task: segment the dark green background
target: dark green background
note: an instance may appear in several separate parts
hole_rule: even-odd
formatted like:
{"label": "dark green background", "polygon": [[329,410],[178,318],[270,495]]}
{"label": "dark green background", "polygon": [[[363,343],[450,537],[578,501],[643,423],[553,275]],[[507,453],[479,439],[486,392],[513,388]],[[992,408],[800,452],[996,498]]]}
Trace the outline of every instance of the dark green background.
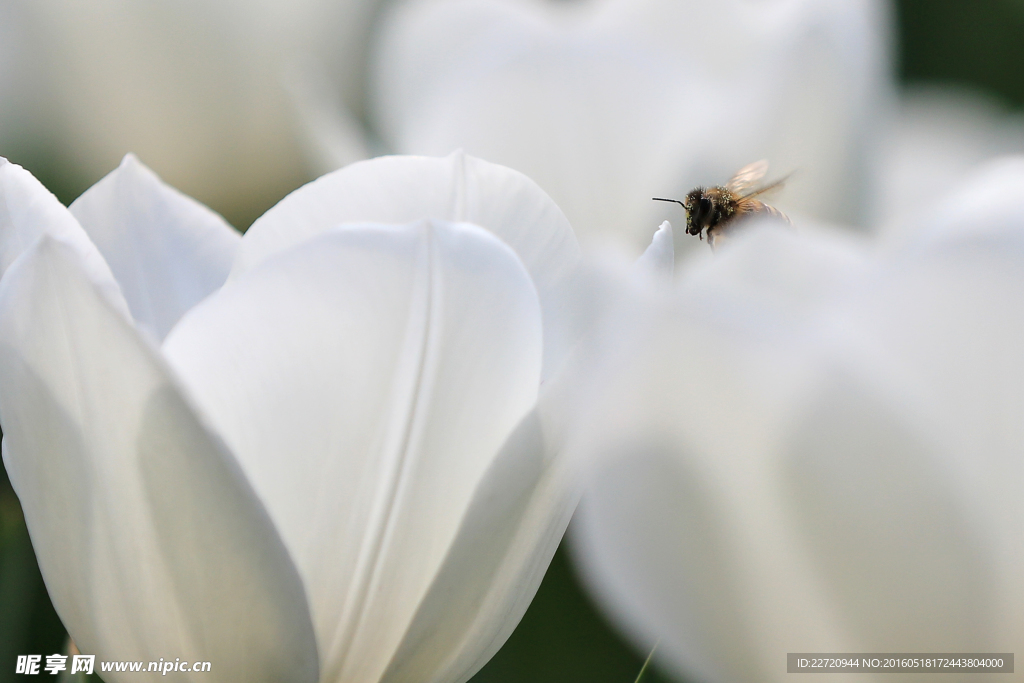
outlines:
{"label": "dark green background", "polygon": [[[1020,110],[1024,102],[1024,0],[900,0],[896,5],[899,44],[898,75],[903,83],[954,83],[973,87],[1001,100],[1009,108]],[[496,657],[474,679],[474,683],[632,683],[646,654],[632,650],[614,632],[580,588],[564,548],[558,552],[533,603],[519,627]],[[66,635],[45,593],[18,504],[4,472],[0,485],[0,682],[27,678],[13,675],[15,655],[27,653],[49,654],[63,651]],[[67,204],[96,179],[67,178],[48,156],[31,159],[14,159],[31,170]],[[671,680],[655,669],[643,677],[651,683]],[[247,218],[216,206],[238,225],[247,224]],[[267,206],[277,200],[266,197]]]}

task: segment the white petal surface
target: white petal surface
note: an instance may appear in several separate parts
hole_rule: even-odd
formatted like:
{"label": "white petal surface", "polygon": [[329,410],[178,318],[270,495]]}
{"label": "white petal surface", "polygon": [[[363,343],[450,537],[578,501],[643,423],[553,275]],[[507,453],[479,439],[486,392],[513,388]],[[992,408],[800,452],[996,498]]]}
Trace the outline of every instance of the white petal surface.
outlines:
{"label": "white petal surface", "polygon": [[884,147],[879,173],[879,196],[875,201],[874,216],[884,234],[897,238],[908,238],[918,229],[930,225],[932,208],[946,194],[956,189],[977,166],[1000,155],[1024,153],[1024,123],[994,101],[985,98],[976,92],[948,87],[933,87],[905,89],[901,94],[897,115]]}
{"label": "white petal surface", "polygon": [[241,240],[241,235],[211,210],[161,182],[155,174],[129,154],[116,169],[88,190],[71,205],[70,210],[102,254],[120,285],[136,323],[160,341],[182,314],[225,282]]}
{"label": "white petal surface", "polygon": [[[235,461],[183,399],[157,353],[91,283],[74,249],[46,236],[8,271],[0,287],[0,410],[5,465],[22,504],[35,551],[52,601],[78,647],[102,660],[210,660],[217,681],[316,681],[317,673],[315,640],[299,576],[272,524]],[[179,674],[173,680],[204,681],[211,673]],[[104,674],[107,681],[129,681],[135,674]]]}
{"label": "white petal surface", "polygon": [[928,406],[932,433],[959,453],[962,484],[980,492],[976,505],[1001,553],[992,581],[1004,593],[996,603],[1010,611],[989,618],[997,631],[1009,634],[1024,630],[1019,618],[1024,592],[1018,580],[1024,560],[1024,513],[1019,493],[1024,481],[1024,344],[1024,207],[1020,200],[1024,187],[1024,164],[1019,157],[991,163],[939,207],[932,224],[898,255],[854,310],[890,352],[899,357],[901,369],[920,387],[918,401]]}
{"label": "white petal surface", "polygon": [[328,174],[290,194],[249,228],[231,277],[237,277],[272,255],[342,223],[404,223],[424,218],[469,222],[484,227],[514,249],[535,283],[544,313],[545,345],[545,374],[558,365],[575,338],[574,321],[566,303],[581,253],[570,226],[560,209],[532,180],[513,170],[456,152],[444,158],[406,157],[382,157],[358,163]]}
{"label": "white petal surface", "polygon": [[874,264],[842,244],[815,244],[782,231],[756,231],[687,279],[675,304],[652,302],[612,320],[607,366],[591,370],[602,379],[604,398],[592,398],[577,440],[596,462],[592,485],[578,515],[579,544],[587,575],[610,610],[643,647],[661,637],[664,660],[686,677],[712,681],[783,681],[779,652],[1011,651],[1024,633],[1019,575],[1024,568],[1024,506],[1013,492],[1024,485],[1020,454],[1022,401],[1024,322],[1014,309],[1024,297],[1020,249],[997,249],[987,234],[968,249],[963,241],[917,250]]}
{"label": "white petal surface", "polygon": [[635,270],[654,281],[666,286],[671,284],[674,270],[674,244],[672,226],[668,221],[664,221],[654,235],[650,244],[635,264]]}
{"label": "white petal surface", "polygon": [[[592,23],[576,17],[561,23],[545,4],[458,1],[404,3],[386,17],[373,74],[374,113],[388,146],[402,153],[442,155],[456,148],[525,172],[547,191],[568,216],[582,243],[592,247],[629,232],[638,256],[650,237],[639,227],[656,223],[649,196],[667,186],[673,187],[677,169],[676,149],[693,146],[692,137],[678,135],[680,72],[651,51],[590,30]],[[713,89],[714,96],[689,102],[689,114],[709,118],[709,100],[738,102],[721,114],[725,120],[741,109],[738,98],[705,82],[700,86]]]}
{"label": "white petal surface", "polygon": [[383,23],[372,76],[374,115],[390,148],[403,153],[439,155],[456,148],[523,171],[547,191],[564,210],[584,244],[591,246],[613,239],[627,240],[638,254],[649,243],[645,228],[673,215],[667,206],[650,202],[650,196],[679,197],[694,186],[725,182],[735,170],[755,159],[769,157],[780,175],[799,169],[781,198],[782,208],[829,220],[859,219],[878,123],[887,93],[886,7],[872,0],[746,2],[733,0],[713,3],[679,0],[613,0],[585,3],[510,2],[506,0],[415,0],[395,5]]}
{"label": "white petal surface", "polygon": [[1024,223],[1024,156],[1017,155],[993,159],[975,169],[955,190],[924,212],[921,225],[908,241],[907,249],[948,249],[974,244],[987,248],[1002,246],[1010,258],[1020,247],[1021,227]]}
{"label": "white petal surface", "polygon": [[451,683],[466,681],[482,667],[506,641],[532,601],[578,500],[578,487],[569,480],[570,472],[564,459],[555,458],[554,449],[535,412],[521,423],[488,471],[465,514],[458,535],[382,681],[390,683]]}
{"label": "white petal surface", "polygon": [[25,169],[0,157],[0,276],[5,273],[15,260],[45,234],[66,244],[78,253],[82,267],[91,280],[99,286],[106,296],[127,314],[127,307],[110,270],[100,253],[73,216],[48,190]]}
{"label": "white petal surface", "polygon": [[302,573],[316,625],[324,681],[379,680],[441,565],[479,483],[511,431],[536,401],[541,365],[541,321],[537,295],[522,264],[508,247],[477,226],[424,221],[404,226],[350,226],[328,231],[242,274],[186,316],[165,341],[165,352],[239,457],[261,498],[265,501]]}
{"label": "white petal surface", "polygon": [[140,5],[129,0],[69,5],[61,0],[43,0],[20,6],[40,61],[46,62],[35,84],[48,96],[49,110],[33,122],[60,156],[61,166],[95,179],[108,172],[129,150],[138,154],[174,186],[212,206],[240,209],[251,206],[254,197],[279,196],[309,177],[297,145],[294,114],[283,88],[286,64],[297,55],[310,54],[330,67],[330,78],[346,102],[359,112],[365,47],[377,0],[219,0],[205,4],[160,0]]}

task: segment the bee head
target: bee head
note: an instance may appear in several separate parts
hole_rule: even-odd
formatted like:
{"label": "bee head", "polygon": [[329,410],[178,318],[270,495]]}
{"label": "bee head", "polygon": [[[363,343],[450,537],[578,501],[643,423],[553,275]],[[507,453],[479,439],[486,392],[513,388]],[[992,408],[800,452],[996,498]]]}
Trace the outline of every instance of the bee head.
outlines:
{"label": "bee head", "polygon": [[689,192],[684,203],[687,213],[687,227],[686,232],[691,235],[698,235],[711,224],[716,212],[715,201],[706,191],[704,187],[699,187]]}

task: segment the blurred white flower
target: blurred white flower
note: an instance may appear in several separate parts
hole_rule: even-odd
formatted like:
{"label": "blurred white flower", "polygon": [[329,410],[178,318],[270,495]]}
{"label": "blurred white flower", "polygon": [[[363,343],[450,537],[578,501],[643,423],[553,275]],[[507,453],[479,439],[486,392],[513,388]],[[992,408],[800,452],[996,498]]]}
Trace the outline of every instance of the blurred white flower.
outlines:
{"label": "blurred white flower", "polygon": [[[565,356],[574,332],[558,317],[579,253],[571,228],[557,206],[530,180],[508,169],[458,154],[442,159],[386,157],[349,166],[301,188],[268,212],[242,237],[206,208],[166,186],[131,156],[66,210],[25,170],[6,162],[0,166],[0,397],[4,462],[20,499],[50,597],[78,648],[103,660],[207,660],[214,671],[179,679],[229,681],[465,681],[495,653],[527,609],[575,504],[537,403],[541,381]],[[129,680],[133,674],[103,674],[107,681]]]}
{"label": "blurred white flower", "polygon": [[298,2],[219,0],[201,3],[166,0],[138,3],[122,0],[70,3],[53,0],[0,0],[0,18],[11,21],[0,32],[16,42],[0,46],[0,81],[6,68],[20,81],[0,96],[0,111],[19,115],[19,122],[0,121],[0,146],[9,155],[25,149],[24,136],[55,149],[62,174],[97,178],[129,151],[136,151],[177,187],[219,207],[243,208],[255,198],[276,198],[308,177],[291,100],[284,86],[307,59],[321,66],[340,102],[357,112],[361,106],[364,55],[377,0],[302,0]]}
{"label": "blurred white flower", "polygon": [[786,652],[1012,652],[1024,637],[1024,498],[1024,167],[1024,157],[993,163],[927,217],[928,227],[889,253],[874,254],[848,237],[803,237],[778,228],[753,229],[707,264],[692,269],[673,295],[632,302],[608,320],[577,395],[580,419],[568,443],[593,466],[590,484],[574,522],[576,547],[587,580],[616,620],[644,648],[660,638],[661,662],[688,680],[748,682],[786,680]]}
{"label": "blurred white flower", "polygon": [[651,196],[679,196],[698,184],[722,182],[744,164],[767,156],[778,175],[796,171],[781,205],[785,210],[832,221],[857,222],[863,207],[881,123],[887,118],[889,101],[887,8],[877,0],[796,0],[704,2],[669,0],[605,0],[598,2],[564,3],[506,0],[411,0],[399,4],[383,23],[370,74],[373,119],[388,146],[402,153],[446,154],[456,147],[523,171],[545,189],[564,210],[584,243],[628,239],[637,251],[648,242],[646,227],[666,217],[667,206],[651,204]]}
{"label": "blurred white flower", "polygon": [[1008,113],[1000,105],[978,93],[955,88],[919,87],[902,93],[897,113],[892,123],[878,171],[880,194],[871,208],[882,232],[889,238],[902,239],[919,229],[923,219],[931,216],[938,200],[952,190],[980,165],[1000,155],[1024,153],[1024,117]]}

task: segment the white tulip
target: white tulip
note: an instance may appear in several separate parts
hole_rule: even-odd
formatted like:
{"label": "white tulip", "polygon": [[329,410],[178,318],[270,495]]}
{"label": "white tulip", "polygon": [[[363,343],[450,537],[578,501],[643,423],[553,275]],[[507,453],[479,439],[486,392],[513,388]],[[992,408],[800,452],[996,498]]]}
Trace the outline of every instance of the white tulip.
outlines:
{"label": "white tulip", "polygon": [[[0,403],[4,461],[20,500],[51,600],[80,650],[103,660],[205,660],[213,672],[176,676],[194,681],[465,681],[499,649],[531,601],[575,504],[537,402],[542,379],[563,360],[575,333],[560,317],[579,255],[572,229],[557,207],[532,181],[508,169],[458,154],[442,159],[387,157],[355,164],[300,188],[267,213],[242,238],[211,211],[163,184],[132,157],[66,209],[22,168],[0,164]],[[129,681],[134,674],[104,674],[105,681]]]}
{"label": "white tulip", "polygon": [[[0,35],[10,33],[16,49],[6,58],[0,46],[0,112],[20,118],[0,122],[0,150],[7,154],[39,155],[38,146],[52,145],[63,174],[99,178],[128,151],[138,152],[172,184],[219,207],[251,211],[252,197],[276,198],[309,177],[298,142],[303,132],[295,120],[292,96],[286,89],[309,61],[320,66],[341,111],[360,111],[366,45],[377,0],[281,0],[189,2],[172,0],[138,3],[122,0],[83,2],[0,0],[0,17],[9,24],[0,28]],[[19,80],[7,93],[2,87],[4,70]],[[21,142],[31,136],[36,150]],[[355,139],[348,146],[358,148],[362,141]]]}
{"label": "white tulip", "polygon": [[634,303],[611,317],[594,353],[605,365],[587,366],[591,383],[579,391],[580,421],[569,443],[592,464],[590,485],[574,522],[578,554],[588,581],[619,624],[643,647],[658,640],[661,662],[690,681],[787,681],[787,652],[1014,652],[1024,632],[1024,372],[1024,157],[995,162],[925,219],[928,227],[898,249],[876,255],[848,238],[803,237],[779,228],[754,229],[687,276],[673,295]]}
{"label": "white tulip", "polygon": [[864,205],[879,123],[885,119],[889,94],[887,16],[883,4],[874,0],[794,0],[705,2],[670,0],[609,0],[581,3],[519,2],[512,0],[412,0],[399,4],[383,23],[370,75],[372,113],[378,130],[394,151],[442,155],[457,147],[522,171],[538,182],[560,204],[585,244],[616,239],[630,240],[638,250],[650,236],[639,229],[671,216],[651,196],[680,196],[696,185],[724,182],[741,166],[767,156],[777,176],[796,171],[781,201],[784,209],[827,220],[857,221]]}
{"label": "white tulip", "polygon": [[936,201],[951,191],[981,164],[1000,155],[1024,153],[1024,117],[1008,113],[998,103],[975,92],[934,87],[919,87],[903,93],[900,98],[898,114],[893,123],[877,173],[881,192],[872,209],[883,233],[894,239],[902,238],[921,227],[922,218],[929,216]]}

